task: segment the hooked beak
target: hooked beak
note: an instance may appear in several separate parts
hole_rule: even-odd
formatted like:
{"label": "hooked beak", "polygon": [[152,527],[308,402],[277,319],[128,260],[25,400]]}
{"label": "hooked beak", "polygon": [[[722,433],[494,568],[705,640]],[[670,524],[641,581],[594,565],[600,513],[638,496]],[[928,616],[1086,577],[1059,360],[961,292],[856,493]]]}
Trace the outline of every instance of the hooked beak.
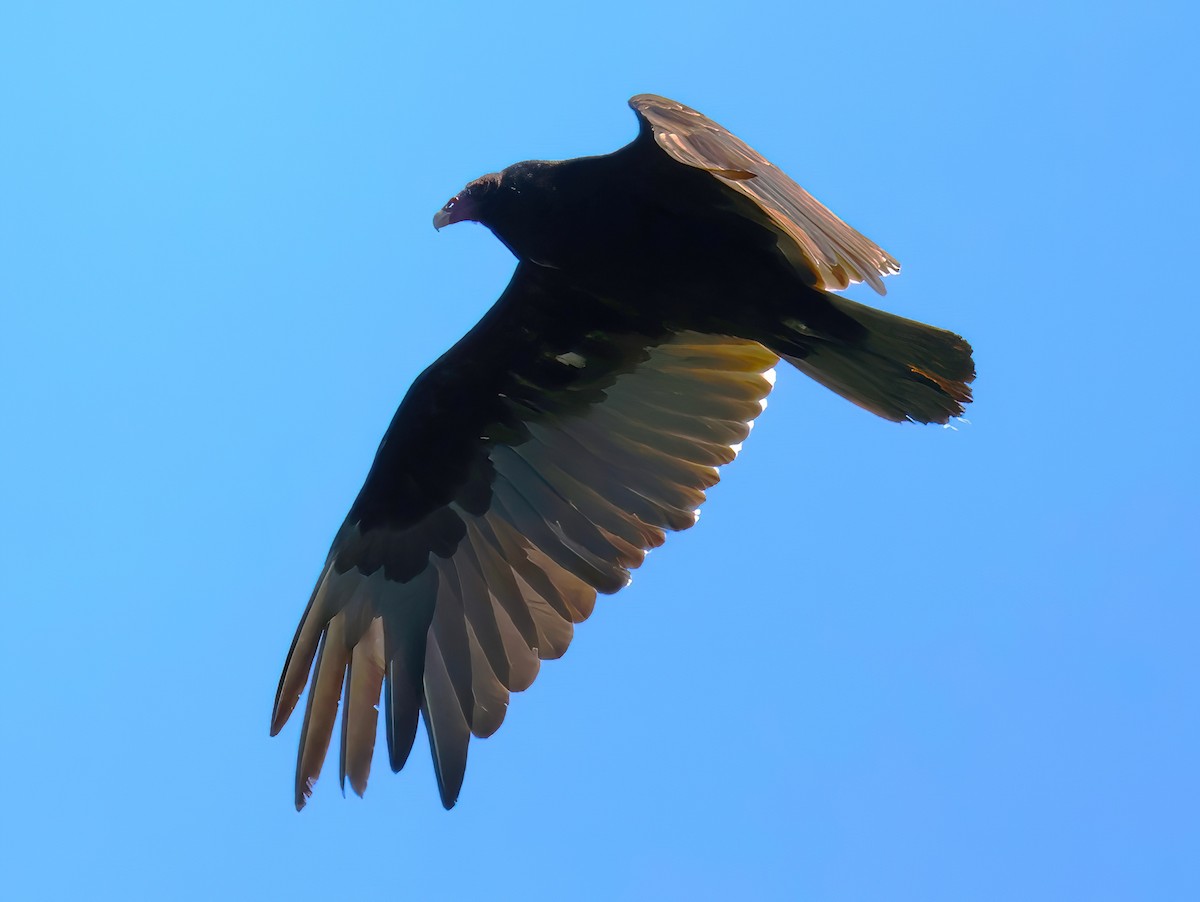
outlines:
{"label": "hooked beak", "polygon": [[460,221],[475,219],[474,212],[475,206],[464,191],[464,195],[457,195],[435,214],[433,218],[433,225],[437,230]]}

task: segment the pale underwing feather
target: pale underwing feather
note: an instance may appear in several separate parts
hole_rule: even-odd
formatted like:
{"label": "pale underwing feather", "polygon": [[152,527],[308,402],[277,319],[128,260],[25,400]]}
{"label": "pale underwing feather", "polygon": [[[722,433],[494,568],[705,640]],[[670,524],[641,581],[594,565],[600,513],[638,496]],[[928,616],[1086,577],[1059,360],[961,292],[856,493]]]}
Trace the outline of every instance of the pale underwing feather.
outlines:
{"label": "pale underwing feather", "polygon": [[340,764],[340,782],[344,791],[347,777],[354,792],[361,796],[365,791],[375,744],[379,711],[377,707],[385,671],[383,624],[381,617],[375,617],[353,647],[347,669],[345,695],[346,701],[343,713]]}

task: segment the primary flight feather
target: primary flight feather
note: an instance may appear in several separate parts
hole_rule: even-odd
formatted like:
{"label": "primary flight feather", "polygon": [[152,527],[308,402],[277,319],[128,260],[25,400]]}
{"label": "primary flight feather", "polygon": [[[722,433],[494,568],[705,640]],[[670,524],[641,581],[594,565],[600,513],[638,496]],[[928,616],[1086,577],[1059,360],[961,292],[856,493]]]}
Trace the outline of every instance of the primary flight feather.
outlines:
{"label": "primary flight feather", "polygon": [[435,215],[436,228],[469,219],[486,225],[519,259],[511,282],[483,320],[417,378],[392,419],[366,480],[335,540],[285,662],[272,717],[272,735],[282,728],[311,680],[299,743],[294,802],[302,808],[323,766],[341,700],[340,778],[361,795],[367,783],[380,712],[384,718],[390,766],[398,772],[409,756],[420,717],[427,728],[442,803],[450,809],[460,793],[470,736],[487,737],[502,724],[510,693],[530,686],[542,660],[561,656],[600,593],[616,593],[668,531],[686,529],[765,404],[779,357],[859,406],[890,420],[942,424],[963,412],[974,376],[970,346],[954,333],[892,315],[829,293],[862,280],[883,294],[882,277],[899,271],[899,264],[727,130],[684,105],[651,94],[631,99],[641,127],[635,141],[612,154],[564,161],[519,163],[470,183]]}

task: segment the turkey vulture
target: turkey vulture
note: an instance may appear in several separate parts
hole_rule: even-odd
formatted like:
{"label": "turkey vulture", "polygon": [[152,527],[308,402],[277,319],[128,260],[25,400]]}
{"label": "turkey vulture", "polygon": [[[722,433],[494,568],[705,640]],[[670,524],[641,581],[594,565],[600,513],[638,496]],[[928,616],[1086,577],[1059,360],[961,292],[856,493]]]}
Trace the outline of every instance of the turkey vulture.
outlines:
{"label": "turkey vulture", "polygon": [[698,112],[662,97],[641,94],[630,101],[641,126],[634,142],[608,155],[554,162],[524,161],[470,183],[435,215],[436,228],[469,219],[486,225],[518,259],[511,282],[479,323],[414,381],[383,438],[366,481],[337,535],[287,656],[272,716],[272,735],[283,728],[312,675],[299,743],[294,802],[302,809],[320,772],[342,697],[340,778],[364,793],[382,710],[392,770],[403,768],[423,717],[443,806],[454,806],[464,777],[469,738],[490,736],[504,720],[510,693],[529,687],[543,660],[561,656],[600,593],[618,592],[667,531],[690,528],[720,466],[733,460],[770,390],[779,357],[849,400],[887,420],[944,423],[963,412],[974,373],[970,347],[960,336],[841,298],[829,292],[863,280],[883,295],[882,277],[900,270],[894,258],[842,221],[746,144]]}

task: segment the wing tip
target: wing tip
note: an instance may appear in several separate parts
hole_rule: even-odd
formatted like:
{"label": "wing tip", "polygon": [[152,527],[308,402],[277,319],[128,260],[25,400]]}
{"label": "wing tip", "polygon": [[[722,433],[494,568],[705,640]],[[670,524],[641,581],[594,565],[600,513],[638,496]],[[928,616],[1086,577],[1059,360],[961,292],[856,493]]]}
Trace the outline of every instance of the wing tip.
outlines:
{"label": "wing tip", "polygon": [[295,808],[297,812],[301,812],[305,808],[308,801],[312,795],[316,782],[316,778],[309,776],[297,781],[295,789]]}
{"label": "wing tip", "polygon": [[666,98],[650,93],[640,93],[629,98],[628,105],[637,112],[641,112],[642,106],[662,101],[666,101]]}

